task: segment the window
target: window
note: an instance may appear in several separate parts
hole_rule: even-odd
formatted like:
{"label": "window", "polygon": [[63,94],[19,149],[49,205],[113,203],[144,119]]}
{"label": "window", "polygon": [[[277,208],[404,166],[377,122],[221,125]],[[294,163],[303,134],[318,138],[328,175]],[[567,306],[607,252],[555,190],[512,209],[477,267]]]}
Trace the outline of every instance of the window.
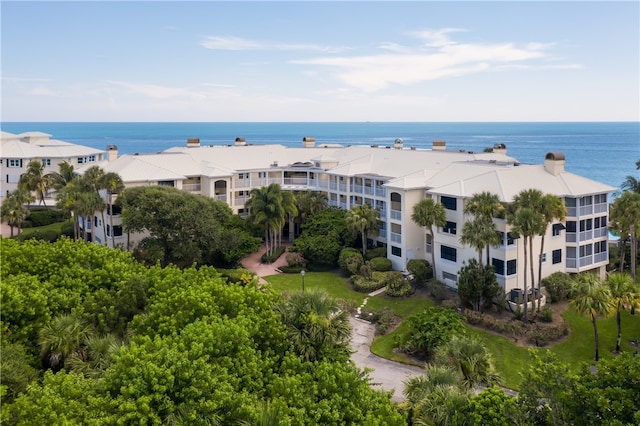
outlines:
{"label": "window", "polygon": [[591,244],[587,244],[579,247],[579,256],[582,257],[588,256],[592,255],[593,251],[593,247]]}
{"label": "window", "polygon": [[400,257],[402,256],[402,252],[401,248],[394,246],[392,246],[391,249],[391,254],[394,256]]}
{"label": "window", "polygon": [[580,221],[580,231],[582,232],[587,231],[592,229],[592,219],[586,219]]}
{"label": "window", "polygon": [[77,163],[80,164],[84,164],[86,161],[86,157],[78,157],[77,159]]}
{"label": "window", "polygon": [[602,241],[594,243],[594,252],[597,253],[603,253],[607,251],[607,241]]}
{"label": "window", "polygon": [[607,217],[605,216],[601,216],[603,217],[596,217],[594,220],[594,228],[606,228],[607,226]]}
{"label": "window", "polygon": [[457,261],[457,250],[454,248],[442,245],[441,248],[441,258],[447,260],[455,262]]}
{"label": "window", "polygon": [[8,167],[17,168],[23,167],[22,166],[22,159],[8,159]]}
{"label": "window", "polygon": [[51,159],[49,158],[43,158],[42,157],[41,162],[44,166],[51,166]]}
{"label": "window", "polygon": [[515,239],[518,239],[512,233],[508,233],[500,232],[500,239],[501,243],[499,244],[504,247],[506,242],[506,246],[513,245],[515,244]]}
{"label": "window", "polygon": [[445,224],[445,225],[442,230],[443,233],[447,233],[452,235],[456,235],[456,222],[452,222],[448,221]]}
{"label": "window", "polygon": [[119,205],[113,204],[107,207],[110,215],[120,215],[122,210],[122,207]]}
{"label": "window", "polygon": [[267,176],[267,172],[258,172],[258,178],[266,178]]}
{"label": "window", "polygon": [[492,264],[494,268],[497,275],[504,276],[505,272],[505,264],[504,260],[500,259],[492,258]]}
{"label": "window", "polygon": [[248,179],[250,178],[250,174],[248,173],[239,173],[238,178],[238,179],[242,180],[244,179]]}
{"label": "window", "polygon": [[451,210],[457,210],[457,200],[454,198],[445,196],[441,196],[441,203],[446,209]]}
{"label": "window", "polygon": [[97,228],[98,224],[98,217],[96,216],[94,216],[94,226],[96,226]]}
{"label": "window", "polygon": [[88,158],[88,162],[95,162],[95,155],[90,155]]}
{"label": "window", "polygon": [[576,221],[567,221],[566,224],[566,232],[571,233],[575,233],[577,228],[576,227]]}
{"label": "window", "polygon": [[507,263],[507,276],[514,275],[517,273],[517,260],[515,259],[511,260],[508,260]]}
{"label": "window", "polygon": [[449,280],[455,283],[457,282],[457,278],[458,278],[456,274],[448,273],[450,272],[444,272],[443,270],[443,279],[445,280]]}
{"label": "window", "polygon": [[560,249],[556,249],[558,250],[553,250],[552,255],[552,262],[553,264],[557,264],[561,262],[562,260],[562,250]]}
{"label": "window", "polygon": [[540,256],[540,260],[542,263],[546,262],[547,258],[547,257],[546,253],[542,253]]}
{"label": "window", "polygon": [[561,233],[562,229],[564,229],[565,228],[563,224],[559,223],[552,225],[552,236],[559,236]]}
{"label": "window", "polygon": [[432,244],[431,235],[426,235],[426,250],[425,248],[426,253],[432,253]]}
{"label": "window", "polygon": [[120,225],[114,225],[113,229],[114,237],[118,237],[123,235],[123,227]]}
{"label": "window", "polygon": [[158,181],[158,185],[161,186],[165,186],[174,187],[174,181],[170,180],[166,181]]}

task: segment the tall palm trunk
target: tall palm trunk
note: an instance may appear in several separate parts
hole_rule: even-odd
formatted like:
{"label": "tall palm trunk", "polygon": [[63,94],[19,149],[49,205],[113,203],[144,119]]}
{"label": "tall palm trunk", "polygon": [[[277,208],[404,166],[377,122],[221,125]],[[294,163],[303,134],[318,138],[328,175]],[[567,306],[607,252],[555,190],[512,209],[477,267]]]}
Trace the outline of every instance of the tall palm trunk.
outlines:
{"label": "tall palm trunk", "polygon": [[531,285],[532,295],[534,296],[534,300],[532,306],[532,313],[535,307],[535,292],[533,291],[535,287],[535,276],[533,249],[533,236],[529,236],[529,244],[530,248],[529,252],[530,258],[530,265],[531,281]]}
{"label": "tall palm trunk", "polygon": [[[542,266],[542,258],[544,251],[545,236],[543,235],[541,239],[541,243],[539,259],[538,264],[538,293],[540,296],[541,292],[541,288]],[[541,299],[539,296],[537,303],[537,312],[540,312],[541,308]]]}
{"label": "tall palm trunk", "polygon": [[621,312],[619,304],[617,307],[616,314],[617,333],[616,346],[616,353],[620,353],[621,339]]}
{"label": "tall palm trunk", "polygon": [[432,261],[431,268],[432,266],[433,279],[437,280],[436,266],[435,261],[435,244],[433,232],[432,227],[430,230],[429,228],[429,233],[431,241],[431,253]]}
{"label": "tall palm trunk", "polygon": [[528,257],[527,248],[527,241],[528,237],[524,236],[523,238],[524,250],[524,291],[523,304],[524,302],[523,311],[523,317],[525,322],[529,321],[528,320],[528,302],[527,289],[528,291],[527,274]]}
{"label": "tall palm trunk", "polygon": [[592,318],[592,322],[594,330],[595,353],[595,361],[599,361],[599,339],[597,325],[596,320],[596,316],[592,314],[591,316]]}
{"label": "tall palm trunk", "polygon": [[636,271],[637,249],[637,242],[635,234],[635,225],[631,223],[630,228],[631,249],[630,258],[630,263],[632,280],[635,282],[636,280]]}
{"label": "tall palm trunk", "polygon": [[624,260],[626,252],[626,239],[624,238],[620,238],[619,241],[620,262],[619,267],[619,271],[623,273],[624,264]]}
{"label": "tall palm trunk", "polygon": [[109,211],[110,223],[111,243],[111,248],[115,248],[114,232],[113,221],[113,198],[111,193],[109,193],[109,207],[108,205]]}

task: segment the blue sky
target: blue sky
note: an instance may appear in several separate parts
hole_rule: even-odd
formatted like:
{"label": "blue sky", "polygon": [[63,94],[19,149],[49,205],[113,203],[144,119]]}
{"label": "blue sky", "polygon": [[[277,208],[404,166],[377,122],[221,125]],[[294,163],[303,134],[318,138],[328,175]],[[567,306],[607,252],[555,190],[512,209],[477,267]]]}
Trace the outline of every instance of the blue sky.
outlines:
{"label": "blue sky", "polygon": [[639,1],[611,2],[487,2],[483,1],[341,2],[225,2],[207,1],[185,2],[58,2],[0,2],[1,25],[1,121],[638,121],[640,117],[640,5]]}

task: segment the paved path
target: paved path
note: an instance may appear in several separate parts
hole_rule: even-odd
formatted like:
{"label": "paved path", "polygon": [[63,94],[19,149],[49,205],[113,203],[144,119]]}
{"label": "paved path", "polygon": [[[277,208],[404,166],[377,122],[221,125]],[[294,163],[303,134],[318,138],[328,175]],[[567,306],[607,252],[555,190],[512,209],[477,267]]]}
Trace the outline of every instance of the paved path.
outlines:
{"label": "paved path", "polygon": [[[369,375],[372,383],[375,387],[394,392],[392,400],[399,403],[404,400],[403,392],[405,380],[423,374],[423,368],[407,365],[382,358],[370,353],[370,346],[375,336],[375,326],[369,322],[350,316],[350,322],[353,330],[352,335],[351,347],[354,352],[351,358],[358,367],[370,369]],[[264,246],[259,251],[240,260],[243,267],[256,273],[262,283],[266,282],[263,277],[280,273],[277,268],[286,264],[284,253],[276,262],[269,264],[261,264],[261,258],[265,251]],[[368,296],[378,294],[374,292]]]}

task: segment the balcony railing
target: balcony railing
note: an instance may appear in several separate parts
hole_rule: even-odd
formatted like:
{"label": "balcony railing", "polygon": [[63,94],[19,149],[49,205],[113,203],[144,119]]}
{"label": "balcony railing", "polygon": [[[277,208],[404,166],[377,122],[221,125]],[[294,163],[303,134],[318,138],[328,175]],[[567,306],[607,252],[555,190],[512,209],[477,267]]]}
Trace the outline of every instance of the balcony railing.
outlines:
{"label": "balcony railing", "polygon": [[386,189],[384,188],[375,188],[375,195],[378,197],[386,197]]}
{"label": "balcony railing", "polygon": [[182,188],[184,191],[193,192],[200,192],[201,190],[201,184],[199,183],[184,183],[182,184]]}
{"label": "balcony railing", "polygon": [[308,179],[305,177],[299,177],[289,178],[285,177],[284,180],[284,185],[308,186]]}
{"label": "balcony railing", "polygon": [[566,267],[571,269],[575,269],[576,267],[576,259],[574,258],[567,258],[566,261]]}
{"label": "balcony railing", "polygon": [[594,263],[598,263],[600,262],[607,261],[608,259],[608,254],[607,252],[604,252],[600,253],[596,253],[594,256]]}
{"label": "balcony railing", "polygon": [[567,207],[567,216],[570,217],[576,217],[577,215],[577,208],[575,207]]}
{"label": "balcony railing", "polygon": [[221,195],[215,195],[214,198],[215,200],[220,201],[227,202],[227,195],[225,194]]}
{"label": "balcony railing", "polygon": [[391,232],[390,235],[390,239],[392,242],[401,243],[402,239],[402,235],[398,233]]}
{"label": "balcony railing", "polygon": [[391,215],[391,219],[393,220],[400,221],[402,218],[402,212],[398,210],[393,210],[393,209],[390,211]]}
{"label": "balcony railing", "polygon": [[608,236],[608,232],[607,228],[598,228],[593,231],[594,233],[594,238],[603,237]]}
{"label": "balcony railing", "polygon": [[364,194],[367,195],[374,195],[374,188],[369,186],[364,186],[363,189]]}
{"label": "balcony railing", "polygon": [[579,259],[579,263],[580,267],[581,267],[593,264],[593,256],[591,255],[587,255],[589,256],[580,257]]}
{"label": "balcony railing", "polygon": [[594,213],[600,213],[607,212],[608,210],[608,205],[605,203],[601,203],[594,205]]}
{"label": "balcony railing", "polygon": [[593,213],[593,206],[591,205],[587,205],[585,206],[581,206],[580,209],[580,214],[581,216],[585,215],[589,215]]}
{"label": "balcony railing", "polygon": [[566,232],[566,242],[576,242],[577,240],[577,234],[574,232]]}
{"label": "balcony railing", "polygon": [[248,196],[238,196],[234,198],[234,205],[243,205],[251,198]]}
{"label": "balcony railing", "polygon": [[251,183],[249,179],[242,179],[240,180],[235,180],[234,183],[234,187],[238,188],[249,187],[251,186]]}
{"label": "balcony railing", "polygon": [[589,240],[593,238],[593,234],[592,230],[588,230],[586,231],[581,231],[580,234],[580,241],[584,241]]}
{"label": "balcony railing", "polygon": [[362,193],[363,191],[363,186],[361,185],[356,184],[352,184],[351,187],[351,192],[354,193]]}
{"label": "balcony railing", "polygon": [[347,191],[347,187],[346,183],[341,183],[337,186],[339,187],[339,191],[341,192],[345,192]]}

